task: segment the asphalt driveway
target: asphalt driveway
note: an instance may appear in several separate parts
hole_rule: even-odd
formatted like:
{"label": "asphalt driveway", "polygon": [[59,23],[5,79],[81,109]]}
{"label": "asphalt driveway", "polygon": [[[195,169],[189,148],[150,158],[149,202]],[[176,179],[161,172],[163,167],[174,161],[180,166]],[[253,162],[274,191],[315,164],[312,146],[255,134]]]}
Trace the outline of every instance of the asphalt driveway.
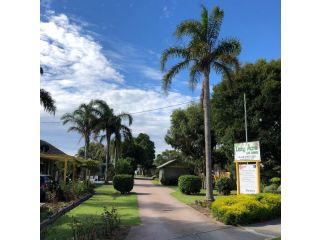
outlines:
{"label": "asphalt driveway", "polygon": [[166,187],[153,185],[150,180],[137,180],[136,178],[133,191],[137,193],[138,197],[139,208],[142,224],[131,228],[130,232],[126,240],[152,240],[150,239],[165,240],[173,239],[182,240],[202,240],[206,239],[215,240],[250,240],[271,239],[279,234],[269,234],[265,232],[257,232],[253,229],[248,229],[224,225],[200,213],[186,204],[180,202],[170,195],[171,189]]}

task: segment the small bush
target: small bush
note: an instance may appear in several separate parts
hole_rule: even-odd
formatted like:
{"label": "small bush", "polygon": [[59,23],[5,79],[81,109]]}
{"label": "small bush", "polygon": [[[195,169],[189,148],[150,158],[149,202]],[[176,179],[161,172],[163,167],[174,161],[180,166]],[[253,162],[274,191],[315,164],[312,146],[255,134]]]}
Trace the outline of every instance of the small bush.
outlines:
{"label": "small bush", "polygon": [[219,193],[219,194],[228,195],[229,195],[232,189],[232,180],[230,178],[226,177],[222,177],[218,179],[217,178],[216,185],[218,189]]}
{"label": "small bush", "polygon": [[281,196],[277,194],[266,194],[262,193],[264,194],[250,195],[230,196],[218,197],[212,205],[212,212],[215,217],[219,220],[226,224],[236,225],[241,224],[247,224],[257,222],[264,221],[280,217],[281,213]]}
{"label": "small bush", "polygon": [[192,175],[183,175],[179,177],[178,182],[179,189],[182,193],[187,194],[196,194],[200,192],[201,188],[201,181],[200,177]]}
{"label": "small bush", "polygon": [[270,184],[272,185],[265,186],[263,190],[264,193],[275,193],[277,190],[278,186],[274,184]]}
{"label": "small bush", "polygon": [[122,194],[129,193],[132,189],[134,184],[134,180],[132,175],[120,174],[122,175],[115,175],[113,179],[113,184],[114,188]]}
{"label": "small bush", "polygon": [[162,177],[160,181],[162,185],[173,186],[177,186],[178,182],[178,178],[174,177]]}
{"label": "small bush", "polygon": [[271,179],[270,178],[270,183],[277,186],[277,187],[280,186],[281,182],[281,179],[279,177],[275,177]]}

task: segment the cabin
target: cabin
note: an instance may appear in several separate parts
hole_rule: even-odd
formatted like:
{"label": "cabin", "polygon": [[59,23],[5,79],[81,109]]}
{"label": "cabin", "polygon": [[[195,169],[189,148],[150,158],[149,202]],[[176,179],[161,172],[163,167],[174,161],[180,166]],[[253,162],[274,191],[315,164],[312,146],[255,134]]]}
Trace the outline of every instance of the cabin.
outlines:
{"label": "cabin", "polygon": [[184,163],[182,163],[176,160],[171,160],[167,162],[157,167],[157,168],[159,171],[159,181],[164,185],[176,185],[178,181],[178,178],[182,175],[190,174],[190,170],[188,166]]}

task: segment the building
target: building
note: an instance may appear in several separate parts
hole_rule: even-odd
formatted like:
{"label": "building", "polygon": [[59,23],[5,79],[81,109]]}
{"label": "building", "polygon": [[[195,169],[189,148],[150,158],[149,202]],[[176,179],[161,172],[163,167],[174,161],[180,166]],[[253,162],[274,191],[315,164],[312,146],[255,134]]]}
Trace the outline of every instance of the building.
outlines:
{"label": "building", "polygon": [[190,174],[190,170],[188,166],[184,163],[182,163],[176,160],[171,160],[157,167],[158,170],[159,168],[159,179],[162,185],[172,185],[177,184],[178,180],[178,179],[181,175]]}

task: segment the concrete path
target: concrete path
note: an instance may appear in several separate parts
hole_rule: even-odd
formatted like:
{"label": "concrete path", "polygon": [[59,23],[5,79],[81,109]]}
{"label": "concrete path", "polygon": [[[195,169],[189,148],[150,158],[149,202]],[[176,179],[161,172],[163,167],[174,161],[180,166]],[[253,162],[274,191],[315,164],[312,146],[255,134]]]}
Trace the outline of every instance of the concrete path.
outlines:
{"label": "concrete path", "polygon": [[153,185],[151,181],[147,180],[135,180],[135,185],[133,191],[137,193],[138,197],[139,208],[142,224],[131,228],[130,232],[126,240],[150,240],[154,239],[159,240],[167,240],[171,239],[184,240],[235,240],[252,240],[269,239],[276,236],[264,233],[258,233],[253,229],[247,229],[230,226],[227,226],[216,221],[200,213],[187,205],[180,202],[170,195],[171,189],[166,187]]}

